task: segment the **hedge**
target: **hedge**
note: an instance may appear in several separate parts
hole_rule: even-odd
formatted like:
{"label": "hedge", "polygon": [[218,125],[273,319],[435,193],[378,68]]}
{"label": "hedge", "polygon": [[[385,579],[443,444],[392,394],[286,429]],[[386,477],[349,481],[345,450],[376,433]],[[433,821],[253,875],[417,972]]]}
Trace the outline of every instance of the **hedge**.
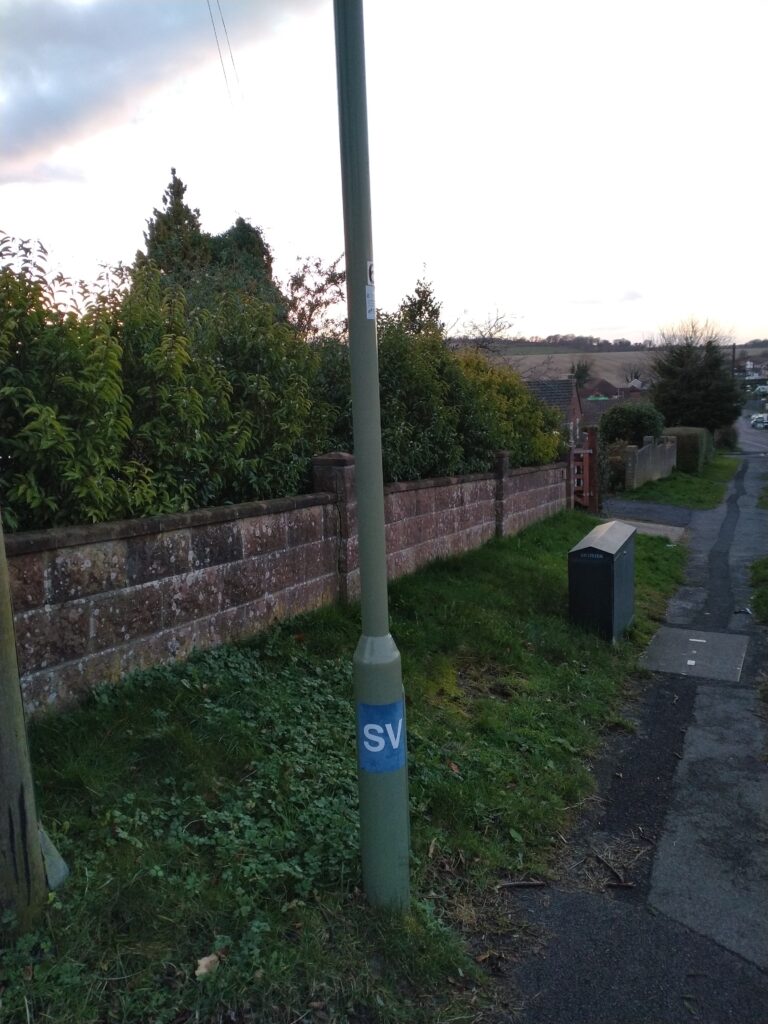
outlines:
{"label": "hedge", "polygon": [[[298,338],[273,305],[241,291],[223,295],[207,309],[189,311],[182,292],[169,286],[158,269],[145,261],[133,268],[118,291],[83,293],[83,309],[64,308],[45,275],[42,253],[27,245],[14,250],[7,238],[0,246],[6,263],[0,270],[0,501],[6,529],[25,530],[171,512],[252,499],[286,496],[308,490],[311,456],[327,451],[352,448],[348,353],[342,340],[310,344]],[[514,372],[490,366],[480,359],[450,354],[438,325],[412,333],[402,313],[380,317],[379,348],[385,478],[390,481],[491,470],[497,450],[509,449],[513,466],[544,464],[556,458],[562,445],[557,413],[537,403]]]}
{"label": "hedge", "polygon": [[706,463],[711,459],[714,451],[712,435],[705,427],[673,427],[665,429],[666,434],[677,438],[677,469],[683,472],[694,474],[698,474],[702,472]]}

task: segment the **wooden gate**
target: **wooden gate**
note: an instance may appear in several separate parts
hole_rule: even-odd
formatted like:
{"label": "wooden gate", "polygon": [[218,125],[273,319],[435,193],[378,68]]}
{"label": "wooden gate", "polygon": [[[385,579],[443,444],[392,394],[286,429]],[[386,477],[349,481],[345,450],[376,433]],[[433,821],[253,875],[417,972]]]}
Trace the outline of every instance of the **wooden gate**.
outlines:
{"label": "wooden gate", "polygon": [[583,440],[587,443],[572,450],[572,466],[573,498],[575,506],[584,508],[593,513],[598,513],[599,507],[597,461],[597,428],[590,428],[584,432]]}

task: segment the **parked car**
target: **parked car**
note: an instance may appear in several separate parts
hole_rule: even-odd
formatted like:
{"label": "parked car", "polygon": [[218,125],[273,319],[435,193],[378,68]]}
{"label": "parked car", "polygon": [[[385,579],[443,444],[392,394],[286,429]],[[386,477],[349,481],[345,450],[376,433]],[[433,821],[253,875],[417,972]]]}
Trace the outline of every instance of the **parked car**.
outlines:
{"label": "parked car", "polygon": [[750,425],[756,429],[768,429],[768,414],[756,414],[750,417]]}

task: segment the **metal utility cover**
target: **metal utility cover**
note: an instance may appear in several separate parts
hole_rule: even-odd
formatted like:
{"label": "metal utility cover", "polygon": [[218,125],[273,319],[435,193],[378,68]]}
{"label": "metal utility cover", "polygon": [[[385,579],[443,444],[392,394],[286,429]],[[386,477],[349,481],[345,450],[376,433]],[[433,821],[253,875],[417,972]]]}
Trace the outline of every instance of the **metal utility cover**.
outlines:
{"label": "metal utility cover", "polygon": [[646,653],[641,657],[641,663],[645,668],[655,671],[733,682],[739,681],[749,638],[741,635],[705,632],[689,626],[684,629],[666,627],[660,628],[653,638]]}

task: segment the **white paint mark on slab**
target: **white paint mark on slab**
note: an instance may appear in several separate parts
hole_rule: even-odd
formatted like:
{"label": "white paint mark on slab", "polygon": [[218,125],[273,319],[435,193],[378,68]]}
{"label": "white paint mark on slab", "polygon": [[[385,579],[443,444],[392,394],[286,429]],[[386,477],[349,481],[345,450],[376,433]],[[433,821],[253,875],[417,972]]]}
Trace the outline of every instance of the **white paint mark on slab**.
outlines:
{"label": "white paint mark on slab", "polygon": [[[664,625],[658,630],[642,659],[644,667],[656,671],[739,683],[749,638],[742,634],[712,633],[704,632],[698,637],[690,637],[689,628],[677,629]],[[693,649],[692,644],[701,645]]]}

